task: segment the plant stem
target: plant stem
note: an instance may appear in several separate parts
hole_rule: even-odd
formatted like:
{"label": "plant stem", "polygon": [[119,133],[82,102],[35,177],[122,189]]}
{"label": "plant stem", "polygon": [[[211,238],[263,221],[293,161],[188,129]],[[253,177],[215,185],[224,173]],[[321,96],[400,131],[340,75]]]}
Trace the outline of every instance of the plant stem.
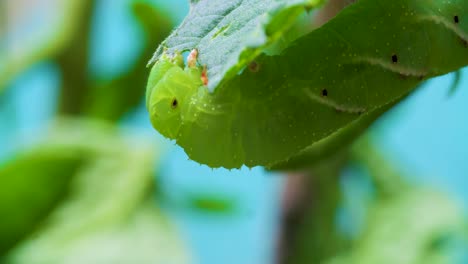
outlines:
{"label": "plant stem", "polygon": [[69,46],[67,47],[58,55],[56,60],[62,72],[62,81],[60,93],[59,108],[59,114],[76,115],[82,114],[83,108],[83,103],[90,89],[88,74],[89,40],[90,33],[91,29],[92,17],[96,1],[83,0],[85,1],[84,6],[83,18],[82,18],[75,34],[74,34]]}

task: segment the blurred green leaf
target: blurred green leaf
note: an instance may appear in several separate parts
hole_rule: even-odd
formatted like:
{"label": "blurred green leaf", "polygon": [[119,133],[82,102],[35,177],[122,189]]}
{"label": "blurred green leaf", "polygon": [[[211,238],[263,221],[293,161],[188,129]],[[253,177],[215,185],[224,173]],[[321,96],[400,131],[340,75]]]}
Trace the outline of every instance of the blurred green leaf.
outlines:
{"label": "blurred green leaf", "polygon": [[388,197],[392,197],[397,195],[403,191],[412,188],[411,184],[405,181],[405,175],[400,171],[399,167],[395,166],[377,147],[373,142],[370,136],[366,135],[357,140],[351,148],[352,154],[351,161],[359,164],[365,167],[378,193],[381,198]]}
{"label": "blurred green leaf", "polygon": [[[58,1],[56,8],[57,12],[51,12],[58,18],[56,23],[36,23],[34,30],[35,33],[47,30],[54,28],[45,36],[34,34],[25,34],[23,38],[13,41],[6,37],[7,33],[13,35],[17,34],[17,32],[9,32],[18,28],[11,23],[8,11],[16,5],[16,1],[1,1],[5,6],[6,16],[0,15],[6,19],[6,31],[0,31],[0,45],[4,45],[5,49],[0,49],[1,60],[0,65],[0,95],[8,83],[20,73],[36,62],[55,56],[67,46],[72,40],[80,23],[87,17],[84,15],[87,3],[92,2],[88,0],[69,0],[67,1]],[[23,15],[23,17],[14,17],[21,22],[24,20],[32,19],[32,17]],[[49,11],[55,8],[51,5],[49,5]],[[30,40],[30,36],[35,37]],[[23,23],[28,25],[32,23]],[[23,13],[28,14],[28,12]]]}
{"label": "blurred green leaf", "polygon": [[142,205],[126,218],[119,223],[104,225],[92,231],[78,235],[66,237],[62,234],[54,233],[49,230],[41,234],[42,238],[38,238],[20,246],[10,257],[7,264],[39,264],[80,264],[85,263],[108,264],[125,264],[129,263],[148,264],[164,264],[168,263],[187,264],[192,262],[185,246],[182,242],[174,225],[152,203],[148,202]]}
{"label": "blurred green leaf", "polygon": [[47,218],[45,223],[10,252],[6,258],[6,263],[19,264],[110,263],[190,263],[184,245],[180,242],[174,227],[148,199],[154,194],[154,165],[157,148],[144,137],[124,137],[109,123],[80,119],[61,119],[54,125],[46,138],[44,145],[60,146],[60,154],[64,155],[68,152],[78,151],[87,157],[88,161],[78,170],[70,183],[68,194]]}
{"label": "blurred green leaf", "polygon": [[36,228],[69,191],[69,185],[72,177],[83,162],[83,158],[75,153],[67,152],[50,151],[39,149],[20,154],[4,164],[0,166],[0,257],[19,241]]}
{"label": "blurred green leaf", "polygon": [[442,247],[433,246],[442,239],[455,234],[463,234],[463,216],[461,208],[445,194],[427,189],[412,189],[403,192],[392,198],[378,201],[369,214],[367,227],[356,243],[355,247],[348,256],[339,257],[327,263],[358,264],[396,264],[422,264],[433,263],[454,264]]}
{"label": "blurred green leaf", "polygon": [[368,264],[375,263],[386,264],[384,263],[414,264],[419,263],[424,264],[423,260],[428,252],[429,247],[433,242],[441,237],[452,233],[457,230],[462,230],[463,222],[463,215],[460,207],[445,194],[430,190],[424,189],[416,189],[408,192],[403,192],[391,199],[377,203],[374,208],[370,213],[367,228],[362,236],[353,255],[353,263]]}
{"label": "blurred green leaf", "polygon": [[188,197],[188,207],[202,212],[215,213],[232,213],[235,209],[235,201],[226,197],[220,195],[200,194],[193,194]]}

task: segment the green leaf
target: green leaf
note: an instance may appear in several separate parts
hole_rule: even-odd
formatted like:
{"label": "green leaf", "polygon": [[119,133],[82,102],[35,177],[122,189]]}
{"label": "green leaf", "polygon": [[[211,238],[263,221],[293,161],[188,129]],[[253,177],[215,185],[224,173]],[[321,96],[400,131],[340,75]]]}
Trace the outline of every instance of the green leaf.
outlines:
{"label": "green leaf", "polygon": [[432,190],[422,189],[417,189],[400,193],[397,197],[377,203],[375,207],[370,213],[367,226],[353,253],[352,260],[346,263],[399,263],[404,264],[425,263],[424,256],[434,249],[429,246],[452,234],[461,234],[463,229],[463,215],[460,206],[443,194]]}
{"label": "green leaf", "polygon": [[[456,246],[464,246],[463,242],[456,239],[463,239],[464,229],[464,217],[460,206],[444,194],[430,189],[420,188],[409,188],[395,196],[377,200],[367,217],[365,230],[357,239],[353,247],[347,253],[341,252],[339,256],[324,262],[328,264],[372,264],[376,263],[389,264],[397,263],[401,264],[456,263],[448,248],[458,251]],[[458,249],[463,252],[463,247]]]}
{"label": "green leaf", "polygon": [[[321,143],[343,131],[349,142],[385,110],[409,94],[426,79],[453,71],[468,65],[468,18],[468,2],[463,0],[426,2],[418,0],[401,0],[389,1],[361,0],[347,8],[322,27],[298,39],[279,55],[261,54],[265,42],[247,56],[225,57],[227,49],[215,40],[207,42],[206,36],[200,41],[200,31],[213,33],[213,25],[207,17],[200,16],[198,22],[194,22],[199,14],[195,5],[190,16],[159,50],[165,54],[155,65],[152,72],[159,75],[156,79],[152,73],[148,85],[148,107],[153,126],[163,135],[174,140],[183,147],[190,158],[213,167],[239,168],[243,165],[251,167],[260,165],[270,167],[297,159],[299,153],[319,153],[331,151]],[[206,80],[203,69],[196,67],[181,67],[171,61],[171,55],[196,47],[200,52],[199,65],[207,65],[208,87],[202,84]],[[234,71],[227,70],[221,83],[216,72],[222,67],[212,62],[217,61],[227,67],[233,66],[236,59]],[[212,31],[202,30],[194,32],[193,42],[184,31],[192,31],[195,24],[202,29],[209,27]],[[233,35],[242,40],[251,40],[253,36],[240,34]],[[337,137],[330,146],[339,147],[341,139]],[[321,149],[314,149],[314,144]]]}
{"label": "green leaf", "polygon": [[65,152],[55,151],[49,148],[48,150],[41,150],[39,149],[20,154],[16,157],[0,166],[0,257],[22,239],[36,228],[68,192],[70,182],[77,170],[83,162],[82,157],[72,152]]}
{"label": "green leaf", "polygon": [[339,150],[353,142],[357,136],[361,134],[378,118],[389,109],[395,105],[393,104],[389,104],[368,114],[364,114],[362,117],[339,129],[334,133],[325,138],[314,143],[310,146],[294,155],[286,160],[275,164],[269,167],[269,169],[276,170],[302,170],[306,167],[310,167],[323,160],[335,154]]}
{"label": "green leaf", "polygon": [[[71,153],[78,153],[80,157],[86,157],[86,162],[75,172],[72,180],[68,182],[67,195],[62,197],[44,221],[25,239],[9,252],[6,257],[7,263],[67,263],[82,254],[91,259],[95,257],[107,257],[94,248],[94,241],[110,242],[116,237],[115,246],[134,243],[132,235],[140,235],[143,229],[154,230],[154,226],[150,224],[154,213],[153,208],[142,215],[136,212],[154,191],[154,177],[153,173],[156,148],[143,138],[133,138],[123,137],[111,124],[102,122],[68,119],[62,119],[53,126],[42,146],[45,149],[54,149],[57,157],[66,157]],[[47,189],[43,187],[59,181],[54,178],[38,178],[29,171],[35,169],[34,164],[21,164],[29,173],[25,174],[26,179],[11,188],[11,192],[24,201],[29,201],[35,197],[30,193],[23,192],[18,196],[18,190],[39,188],[42,192],[53,193],[54,189]],[[11,208],[8,213],[22,212],[24,214],[34,212],[36,204],[31,202],[31,207],[18,206]],[[38,163],[50,170],[66,165],[66,162],[51,163]],[[134,262],[140,263],[138,253],[125,255],[126,258],[134,258]],[[159,239],[150,240],[148,247],[158,245]],[[37,217],[24,217],[29,221],[37,221]],[[114,263],[113,259],[106,259],[101,263]],[[4,200],[0,192],[0,206]],[[163,227],[156,228],[163,234]],[[140,221],[142,216],[145,220],[145,225]],[[0,217],[0,228],[3,228],[2,221]],[[84,247],[82,243],[93,245]],[[146,234],[145,238],[152,237]]]}
{"label": "green leaf", "polygon": [[142,264],[167,263],[188,264],[192,263],[187,247],[179,235],[177,228],[163,212],[153,204],[146,201],[119,223],[113,224],[105,224],[75,236],[68,236],[63,233],[54,233],[50,230],[42,233],[40,237],[30,241],[15,250],[8,264],[31,264],[98,263],[102,264],[121,263],[135,263]]}
{"label": "green leaf", "polygon": [[187,208],[194,209],[201,212],[209,213],[213,213],[226,214],[233,213],[236,209],[236,203],[233,198],[227,197],[223,197],[222,195],[210,194],[205,194],[202,193],[198,194],[190,194],[187,198],[187,203],[188,201]]}
{"label": "green leaf", "polygon": [[284,32],[288,30],[294,23],[299,15],[306,9],[311,9],[321,4],[324,0],[200,0],[198,1],[191,1],[190,12],[181,25],[159,46],[150,62],[154,62],[165,52],[171,54],[198,49],[199,55],[198,62],[202,65],[206,65],[208,69],[209,87],[211,91],[221,82],[234,76],[253,59],[261,53],[264,48],[278,40]]}

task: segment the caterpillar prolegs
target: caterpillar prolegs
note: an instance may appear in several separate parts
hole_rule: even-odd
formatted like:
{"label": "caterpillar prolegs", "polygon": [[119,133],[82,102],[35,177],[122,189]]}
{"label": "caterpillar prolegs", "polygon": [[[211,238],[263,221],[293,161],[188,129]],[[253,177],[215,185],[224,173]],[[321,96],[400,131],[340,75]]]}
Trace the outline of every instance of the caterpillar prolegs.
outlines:
{"label": "caterpillar prolegs", "polygon": [[187,68],[175,54],[164,54],[154,65],[148,84],[147,104],[153,126],[165,136],[176,140],[185,150],[191,159],[215,167],[237,168],[243,165],[250,167],[260,165],[271,167],[300,153],[313,149],[313,144],[362,119],[375,113],[405,96],[424,80],[456,70],[468,64],[468,1],[462,0],[442,1],[418,0],[361,0],[344,10],[335,18],[320,28],[299,39],[278,56],[261,55],[248,67],[231,79],[221,83],[213,92],[209,92],[205,84],[209,81],[210,65],[207,65],[208,78],[202,67],[192,64]]}

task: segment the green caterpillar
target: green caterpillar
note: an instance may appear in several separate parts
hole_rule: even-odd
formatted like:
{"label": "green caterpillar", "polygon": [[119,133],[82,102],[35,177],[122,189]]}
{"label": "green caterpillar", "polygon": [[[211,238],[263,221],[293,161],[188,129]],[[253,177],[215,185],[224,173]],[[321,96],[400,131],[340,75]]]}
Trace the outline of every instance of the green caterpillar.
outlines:
{"label": "green caterpillar", "polygon": [[213,92],[209,92],[204,82],[204,71],[198,66],[184,67],[179,55],[163,54],[152,68],[147,88],[147,106],[153,126],[163,135],[176,141],[193,160],[215,167],[238,168],[244,165],[251,167],[259,165],[271,167],[289,160],[299,153],[304,154],[314,150],[314,144],[355,123],[398,101],[426,79],[456,70],[468,64],[468,0],[441,1],[421,0],[397,0],[391,1],[361,0],[342,11],[336,18],[320,28],[301,38],[277,56],[260,55],[252,64],[230,80],[224,80]]}

